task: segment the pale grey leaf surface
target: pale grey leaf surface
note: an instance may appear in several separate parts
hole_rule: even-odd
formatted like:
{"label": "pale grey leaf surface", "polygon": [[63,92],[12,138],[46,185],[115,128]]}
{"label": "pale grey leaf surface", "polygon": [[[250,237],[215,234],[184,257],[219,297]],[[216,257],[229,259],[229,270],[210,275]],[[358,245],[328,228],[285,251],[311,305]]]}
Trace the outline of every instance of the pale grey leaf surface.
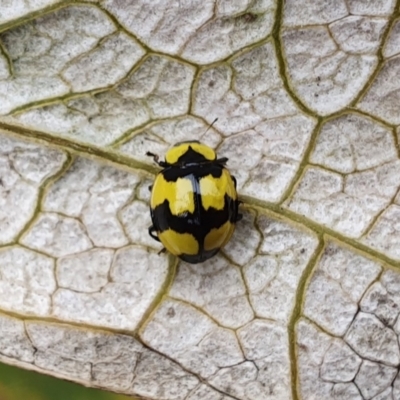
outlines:
{"label": "pale grey leaf surface", "polygon": [[[95,0],[81,3],[49,0],[0,1],[0,361],[91,386],[152,400],[391,400],[400,399],[400,156],[400,1],[391,0],[190,0],[141,1]],[[159,251],[162,247],[149,236],[149,188],[157,171],[145,152],[163,155],[175,142],[197,139],[217,150],[219,157],[229,157],[228,166],[237,181],[243,216],[229,244],[214,258],[198,265],[187,264]]]}

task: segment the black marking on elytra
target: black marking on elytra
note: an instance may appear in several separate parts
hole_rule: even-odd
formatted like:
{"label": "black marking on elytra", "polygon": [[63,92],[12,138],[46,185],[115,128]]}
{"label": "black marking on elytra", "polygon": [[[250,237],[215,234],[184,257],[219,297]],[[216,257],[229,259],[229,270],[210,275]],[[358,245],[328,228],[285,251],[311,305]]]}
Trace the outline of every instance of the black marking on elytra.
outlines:
{"label": "black marking on elytra", "polygon": [[223,168],[221,165],[212,163],[206,163],[204,164],[199,164],[188,166],[183,168],[179,166],[172,166],[165,169],[161,172],[165,180],[169,182],[176,182],[178,178],[184,178],[191,179],[190,176],[194,176],[200,179],[203,177],[210,175],[215,178],[220,178],[222,174]]}
{"label": "black marking on elytra", "polygon": [[211,229],[220,227],[227,221],[235,222],[237,216],[237,212],[235,212],[235,201],[225,194],[225,206],[221,211],[211,207],[207,210],[205,210],[200,206],[195,207],[194,213],[185,212],[177,216],[172,214],[170,209],[168,199],[151,211],[151,215],[156,231],[162,232],[170,228],[179,233],[191,233],[199,242],[202,242]]}

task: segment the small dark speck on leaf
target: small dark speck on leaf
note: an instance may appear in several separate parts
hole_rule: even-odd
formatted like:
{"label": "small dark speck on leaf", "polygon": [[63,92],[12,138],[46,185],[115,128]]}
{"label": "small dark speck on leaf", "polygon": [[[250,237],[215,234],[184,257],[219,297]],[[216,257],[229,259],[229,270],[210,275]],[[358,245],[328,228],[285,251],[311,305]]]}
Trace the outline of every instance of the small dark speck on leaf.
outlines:
{"label": "small dark speck on leaf", "polygon": [[246,13],[238,17],[241,19],[245,22],[248,23],[254,22],[257,18],[257,15],[252,13]]}
{"label": "small dark speck on leaf", "polygon": [[326,254],[324,255],[331,256],[335,255],[338,251],[338,250],[334,248],[329,246],[329,247],[326,248],[324,253]]}
{"label": "small dark speck on leaf", "polygon": [[170,307],[167,312],[167,316],[171,318],[175,316],[175,311],[173,307]]}
{"label": "small dark speck on leaf", "polygon": [[305,249],[303,247],[300,251],[301,254],[304,254],[305,253]]}
{"label": "small dark speck on leaf", "polygon": [[215,81],[210,81],[208,84],[209,87],[214,87],[215,83]]}
{"label": "small dark speck on leaf", "polygon": [[308,347],[306,345],[302,344],[298,344],[298,346],[301,350],[308,351]]}

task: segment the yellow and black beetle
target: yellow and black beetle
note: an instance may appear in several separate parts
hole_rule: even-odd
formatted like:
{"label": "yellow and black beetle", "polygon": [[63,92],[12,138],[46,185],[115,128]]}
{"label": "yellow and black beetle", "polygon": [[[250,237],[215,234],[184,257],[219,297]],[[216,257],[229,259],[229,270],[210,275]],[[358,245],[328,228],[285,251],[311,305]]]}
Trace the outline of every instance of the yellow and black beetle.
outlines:
{"label": "yellow and black beetle", "polygon": [[236,222],[240,220],[242,215],[238,213],[239,202],[236,190],[236,180],[225,167],[228,158],[218,158],[214,150],[198,141],[192,140],[177,143],[165,154],[165,161],[159,161],[159,157],[153,153],[147,152],[162,169],[158,174],[151,189],[150,213],[153,225],[149,229],[150,236],[156,240],[161,242],[168,251],[185,261],[193,264],[205,261],[215,255],[230,239],[234,231]]}

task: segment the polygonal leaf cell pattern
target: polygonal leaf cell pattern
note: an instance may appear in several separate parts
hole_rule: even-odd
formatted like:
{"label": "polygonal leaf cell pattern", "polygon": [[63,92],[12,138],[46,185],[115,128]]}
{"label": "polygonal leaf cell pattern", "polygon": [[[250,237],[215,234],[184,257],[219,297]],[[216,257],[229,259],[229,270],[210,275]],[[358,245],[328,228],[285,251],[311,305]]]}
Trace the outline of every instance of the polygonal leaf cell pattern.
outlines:
{"label": "polygonal leaf cell pattern", "polygon": [[[393,0],[164,0],[93,0],[81,3],[50,0],[27,0],[23,2],[0,1],[0,361],[88,385],[153,400],[400,400],[400,190],[400,3]],[[172,144],[187,140],[199,140],[229,159],[228,167],[236,177],[243,215],[230,242],[217,256],[199,265],[188,264],[160,251],[161,245],[149,237],[149,189],[156,170],[146,151],[163,155]]]}

